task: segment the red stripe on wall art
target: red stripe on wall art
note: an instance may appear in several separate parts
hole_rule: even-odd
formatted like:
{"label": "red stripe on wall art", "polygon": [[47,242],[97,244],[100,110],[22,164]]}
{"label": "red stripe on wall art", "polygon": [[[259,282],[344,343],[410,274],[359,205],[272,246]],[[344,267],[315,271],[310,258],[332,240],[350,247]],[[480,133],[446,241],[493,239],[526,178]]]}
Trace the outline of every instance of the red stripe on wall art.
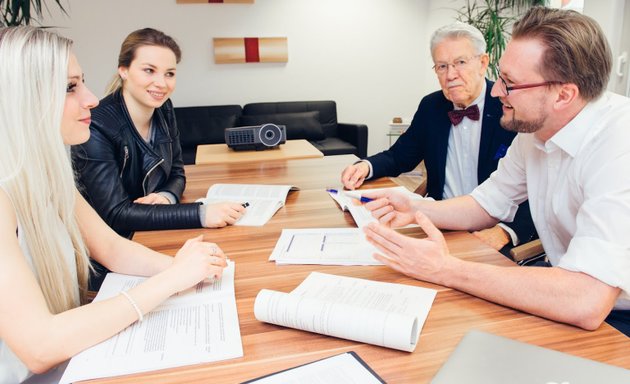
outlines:
{"label": "red stripe on wall art", "polygon": [[246,62],[260,62],[259,49],[259,38],[244,38]]}

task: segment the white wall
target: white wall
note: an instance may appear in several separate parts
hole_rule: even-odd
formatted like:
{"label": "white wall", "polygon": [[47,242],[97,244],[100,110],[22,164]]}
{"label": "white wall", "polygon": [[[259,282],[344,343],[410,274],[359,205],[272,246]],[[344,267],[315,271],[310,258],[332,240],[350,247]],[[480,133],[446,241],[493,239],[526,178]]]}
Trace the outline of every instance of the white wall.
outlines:
{"label": "white wall", "polygon": [[[100,98],[107,83],[115,71],[120,44],[129,32],[144,27],[158,28],[177,39],[183,51],[183,59],[178,68],[178,83],[173,98],[175,106],[238,104],[253,102],[331,99],[337,101],[339,122],[368,124],[369,130],[369,155],[386,148],[388,123],[393,116],[411,117],[423,95],[438,89],[428,48],[429,35],[434,29],[453,20],[452,4],[458,7],[459,1],[412,0],[256,0],[254,4],[176,4],[176,0],[67,0],[69,18],[51,7],[52,14],[43,23],[58,26],[60,33],[73,39],[77,55],[86,75],[88,85]],[[246,37],[288,36],[289,63],[213,64],[212,37]]]}
{"label": "white wall", "polygon": [[[250,102],[331,99],[337,101],[339,122],[366,123],[369,128],[368,154],[373,154],[388,147],[387,125],[393,116],[412,117],[422,96],[439,88],[432,66],[429,50],[429,36],[435,29],[453,21],[464,0],[255,0],[255,4],[176,4],[176,0],[62,0],[70,16],[66,18],[51,5],[52,14],[44,20],[44,24],[59,26],[61,33],[75,40],[77,54],[85,72],[88,84],[97,95],[101,96],[108,81],[114,73],[120,44],[127,34],[136,29],[149,26],[162,30],[176,38],[183,49],[183,60],[178,68],[178,84],[173,100],[176,106],[234,104],[245,104]],[[246,37],[288,36],[289,63],[213,64],[212,37]],[[584,12],[599,21],[610,40],[614,51],[618,51],[622,0],[586,0]]]}
{"label": "white wall", "polygon": [[[618,57],[624,51],[628,52],[628,47],[623,45],[627,43],[627,35],[624,42],[622,34],[624,23],[625,7],[630,6],[630,0],[585,0],[584,5],[583,13],[595,19],[600,25],[603,31],[607,37],[613,54],[613,67],[608,86],[609,91],[617,91],[624,94],[626,93],[621,91],[621,83],[625,84],[626,78],[620,78],[615,74],[619,69]],[[624,69],[627,69],[627,62]]]}

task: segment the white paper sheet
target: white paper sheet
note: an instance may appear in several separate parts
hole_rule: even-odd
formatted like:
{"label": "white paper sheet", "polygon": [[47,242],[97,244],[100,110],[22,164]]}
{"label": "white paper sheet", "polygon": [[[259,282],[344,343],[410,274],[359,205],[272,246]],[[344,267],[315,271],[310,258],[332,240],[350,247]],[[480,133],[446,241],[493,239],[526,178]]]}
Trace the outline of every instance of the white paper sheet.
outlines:
{"label": "white paper sheet", "polygon": [[371,256],[379,251],[367,241],[361,229],[357,228],[310,228],[308,229],[284,229],[281,234],[269,259],[279,264],[308,264],[331,265],[383,265]]}
{"label": "white paper sheet", "polygon": [[259,379],[248,381],[249,384],[325,384],[333,383],[356,384],[378,384],[382,382],[371,372],[351,353],[343,353],[311,363],[267,376]]}
{"label": "white paper sheet", "polygon": [[341,276],[312,272],[294,291],[287,293],[262,289],[255,299],[254,312],[257,320],[303,330],[411,352],[416,348],[418,337],[431,307],[437,291],[425,288],[398,284],[380,282]]}
{"label": "white paper sheet", "polygon": [[[220,280],[202,282],[187,290],[173,296],[145,316],[142,323],[136,322],[115,336],[82,352],[71,359],[60,383],[65,383],[96,378],[107,377],[241,357],[243,353],[234,292],[234,262],[230,261]],[[147,278],[109,273],[94,301],[104,300],[141,283]]]}

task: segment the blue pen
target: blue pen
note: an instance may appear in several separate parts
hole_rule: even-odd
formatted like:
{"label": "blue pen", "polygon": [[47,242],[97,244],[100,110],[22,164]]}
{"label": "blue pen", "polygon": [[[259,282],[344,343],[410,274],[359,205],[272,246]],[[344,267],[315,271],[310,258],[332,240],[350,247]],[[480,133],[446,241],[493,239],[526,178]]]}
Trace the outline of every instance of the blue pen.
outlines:
{"label": "blue pen", "polygon": [[345,192],[346,195],[353,198],[357,199],[362,203],[367,203],[373,201],[374,199],[362,196],[360,194],[352,192]]}
{"label": "blue pen", "polygon": [[[342,193],[349,197],[354,198],[358,200],[363,203],[366,203],[375,200],[370,198],[361,196],[359,193],[351,191],[342,191],[341,193]],[[326,191],[332,193],[339,194],[340,192],[336,189],[326,189]]]}

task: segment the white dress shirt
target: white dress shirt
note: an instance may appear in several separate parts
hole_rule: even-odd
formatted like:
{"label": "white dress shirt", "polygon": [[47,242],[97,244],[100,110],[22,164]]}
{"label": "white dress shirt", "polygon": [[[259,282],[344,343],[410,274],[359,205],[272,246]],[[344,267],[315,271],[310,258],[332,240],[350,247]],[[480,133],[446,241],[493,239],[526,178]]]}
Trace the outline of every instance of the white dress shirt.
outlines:
{"label": "white dress shirt", "polygon": [[[480,114],[479,120],[475,121],[466,117],[456,126],[451,125],[448,142],[445,175],[445,183],[443,193],[443,199],[469,194],[478,184],[477,173],[479,149],[481,137],[481,130],[486,89],[486,82],[484,81],[480,95],[475,99],[471,105],[477,104]],[[369,171],[365,179],[370,179],[373,175],[373,169],[372,164],[364,158],[363,162],[367,163]]]}
{"label": "white dress shirt", "polygon": [[622,291],[615,304],[615,309],[630,309],[630,99],[607,92],[596,101],[590,103],[570,122],[546,142],[539,141],[531,134],[518,134],[496,171],[471,194],[491,216],[503,221],[510,221],[514,216],[518,204],[528,198],[534,223],[551,264],[572,271],[583,272],[611,286],[619,287]]}
{"label": "white dress shirt", "polygon": [[470,104],[478,106],[480,114],[479,120],[472,120],[465,116],[457,126],[451,125],[448,142],[445,172],[445,181],[443,193],[443,199],[446,199],[468,194],[474,190],[478,185],[477,172],[482,123],[486,89],[486,84],[484,80],[482,89],[480,95]]}

